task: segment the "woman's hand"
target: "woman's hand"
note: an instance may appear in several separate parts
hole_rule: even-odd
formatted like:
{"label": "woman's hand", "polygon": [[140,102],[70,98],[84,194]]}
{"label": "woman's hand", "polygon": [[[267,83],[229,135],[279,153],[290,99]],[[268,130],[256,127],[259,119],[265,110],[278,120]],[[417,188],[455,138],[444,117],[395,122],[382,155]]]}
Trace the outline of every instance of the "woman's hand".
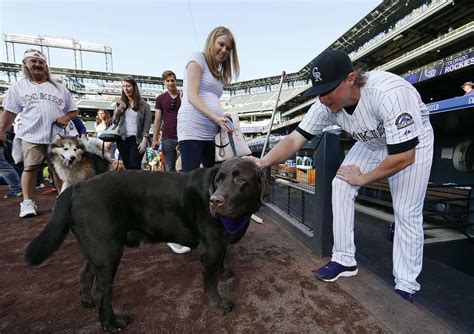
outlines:
{"label": "woman's hand", "polygon": [[116,102],[115,112],[114,110],[114,112],[112,122],[116,124],[117,123],[118,123],[122,115],[124,114],[126,107],[125,103],[121,100],[120,100]]}
{"label": "woman's hand", "polygon": [[118,111],[122,112],[126,109],[126,105],[122,100],[118,100],[117,102],[117,106],[116,108]]}
{"label": "woman's hand", "polygon": [[146,150],[147,146],[147,137],[143,137],[142,141],[141,142],[138,147],[139,152],[140,154],[144,154]]}
{"label": "woman's hand", "polygon": [[220,126],[220,128],[228,133],[232,133],[233,129],[233,128],[228,125],[230,121],[230,125],[231,123],[231,121],[226,117],[216,117],[216,119],[214,121],[216,124]]}

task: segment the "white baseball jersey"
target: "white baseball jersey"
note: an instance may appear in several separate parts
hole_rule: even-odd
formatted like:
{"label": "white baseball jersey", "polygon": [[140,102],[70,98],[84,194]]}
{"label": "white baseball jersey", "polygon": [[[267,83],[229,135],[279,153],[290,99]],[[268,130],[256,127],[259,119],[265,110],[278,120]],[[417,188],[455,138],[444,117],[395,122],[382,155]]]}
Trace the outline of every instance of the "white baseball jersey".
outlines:
{"label": "white baseball jersey", "polygon": [[[401,153],[416,146],[416,162],[388,178],[395,214],[395,229],[393,258],[395,282],[395,288],[412,293],[421,289],[416,280],[422,268],[423,248],[423,204],[431,168],[433,152],[433,132],[430,124],[428,111],[415,88],[403,78],[387,72],[373,71],[368,73],[366,84],[360,90],[360,99],[352,114],[345,111],[334,113],[318,101],[312,106],[298,128],[311,135],[317,135],[328,125],[337,125],[352,135],[356,142],[343,161],[342,165],[356,164],[364,174],[373,170],[390,154]],[[354,236],[354,203],[359,187],[352,185],[336,177],[332,183],[332,201],[334,242],[332,260],[346,266],[356,266]]]}
{"label": "white baseball jersey", "polygon": [[429,120],[429,113],[416,90],[409,82],[398,76],[387,72],[377,71],[368,72],[367,82],[360,90],[361,97],[352,115],[345,112],[331,112],[329,108],[323,105],[317,100],[298,127],[312,135],[320,134],[324,128],[330,125],[337,125],[350,134],[356,140],[364,143],[368,148],[375,149],[384,148],[388,145],[400,144],[417,137],[420,141],[432,129]]}
{"label": "white baseball jersey", "polygon": [[68,90],[63,86],[58,83],[57,87],[50,82],[39,84],[33,82],[25,78],[23,78],[12,86],[6,93],[3,103],[4,109],[16,114],[21,114],[21,126],[19,126],[16,136],[21,139],[31,143],[42,144],[49,144],[58,133],[62,134],[64,130],[57,126],[53,125],[55,120],[65,115],[69,112],[77,109]]}

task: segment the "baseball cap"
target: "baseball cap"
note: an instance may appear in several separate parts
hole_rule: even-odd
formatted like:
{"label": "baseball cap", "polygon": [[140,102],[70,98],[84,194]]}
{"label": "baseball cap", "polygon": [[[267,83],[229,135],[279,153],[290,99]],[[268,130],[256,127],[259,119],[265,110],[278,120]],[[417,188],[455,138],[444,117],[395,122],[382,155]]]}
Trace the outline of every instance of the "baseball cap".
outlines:
{"label": "baseball cap", "polygon": [[464,87],[469,85],[469,86],[473,87],[471,86],[474,86],[473,82],[471,81],[467,81],[469,82],[465,82],[461,87],[461,88],[465,88]]}
{"label": "baseball cap", "polygon": [[37,58],[42,60],[45,62],[47,62],[47,58],[46,57],[41,51],[34,49],[29,49],[25,51],[23,59],[24,60],[28,58]]}
{"label": "baseball cap", "polygon": [[305,92],[304,96],[317,96],[330,91],[338,86],[354,68],[351,60],[347,54],[338,50],[326,50],[316,57],[310,65],[310,78],[312,82],[312,88],[311,88]]}

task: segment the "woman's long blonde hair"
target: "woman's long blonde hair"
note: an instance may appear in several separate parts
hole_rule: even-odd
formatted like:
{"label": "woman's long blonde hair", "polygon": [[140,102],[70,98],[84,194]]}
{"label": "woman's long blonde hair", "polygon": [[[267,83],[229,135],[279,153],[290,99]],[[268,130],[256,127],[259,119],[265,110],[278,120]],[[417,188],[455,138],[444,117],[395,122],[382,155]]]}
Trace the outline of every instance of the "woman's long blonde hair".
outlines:
{"label": "woman's long blonde hair", "polygon": [[[234,37],[232,33],[229,29],[225,27],[220,26],[213,29],[208,36],[204,48],[204,54],[206,62],[213,76],[218,79],[222,81],[224,85],[228,85],[233,79],[233,78],[237,79],[240,73],[240,70],[236,45]],[[221,68],[219,70],[219,64],[217,64],[215,60],[213,54],[214,43],[218,37],[225,35],[228,36],[231,42],[232,49],[229,56],[222,64]]]}
{"label": "woman's long blonde hair", "polygon": [[106,116],[105,123],[107,126],[110,125],[111,121],[111,118],[109,112],[105,109],[99,109],[97,113],[96,120],[96,125],[98,125],[102,123],[102,119],[98,115],[100,111],[102,111],[104,112]]}

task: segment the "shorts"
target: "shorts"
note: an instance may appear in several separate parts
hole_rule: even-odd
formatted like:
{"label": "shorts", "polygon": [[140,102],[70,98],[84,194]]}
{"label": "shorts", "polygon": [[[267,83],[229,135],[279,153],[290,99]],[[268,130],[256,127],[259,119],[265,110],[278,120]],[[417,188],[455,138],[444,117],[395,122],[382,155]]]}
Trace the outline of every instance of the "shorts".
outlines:
{"label": "shorts", "polygon": [[24,171],[31,171],[38,167],[45,161],[48,145],[46,144],[36,144],[27,142],[23,140],[20,140],[21,144],[23,159],[24,167]]}

